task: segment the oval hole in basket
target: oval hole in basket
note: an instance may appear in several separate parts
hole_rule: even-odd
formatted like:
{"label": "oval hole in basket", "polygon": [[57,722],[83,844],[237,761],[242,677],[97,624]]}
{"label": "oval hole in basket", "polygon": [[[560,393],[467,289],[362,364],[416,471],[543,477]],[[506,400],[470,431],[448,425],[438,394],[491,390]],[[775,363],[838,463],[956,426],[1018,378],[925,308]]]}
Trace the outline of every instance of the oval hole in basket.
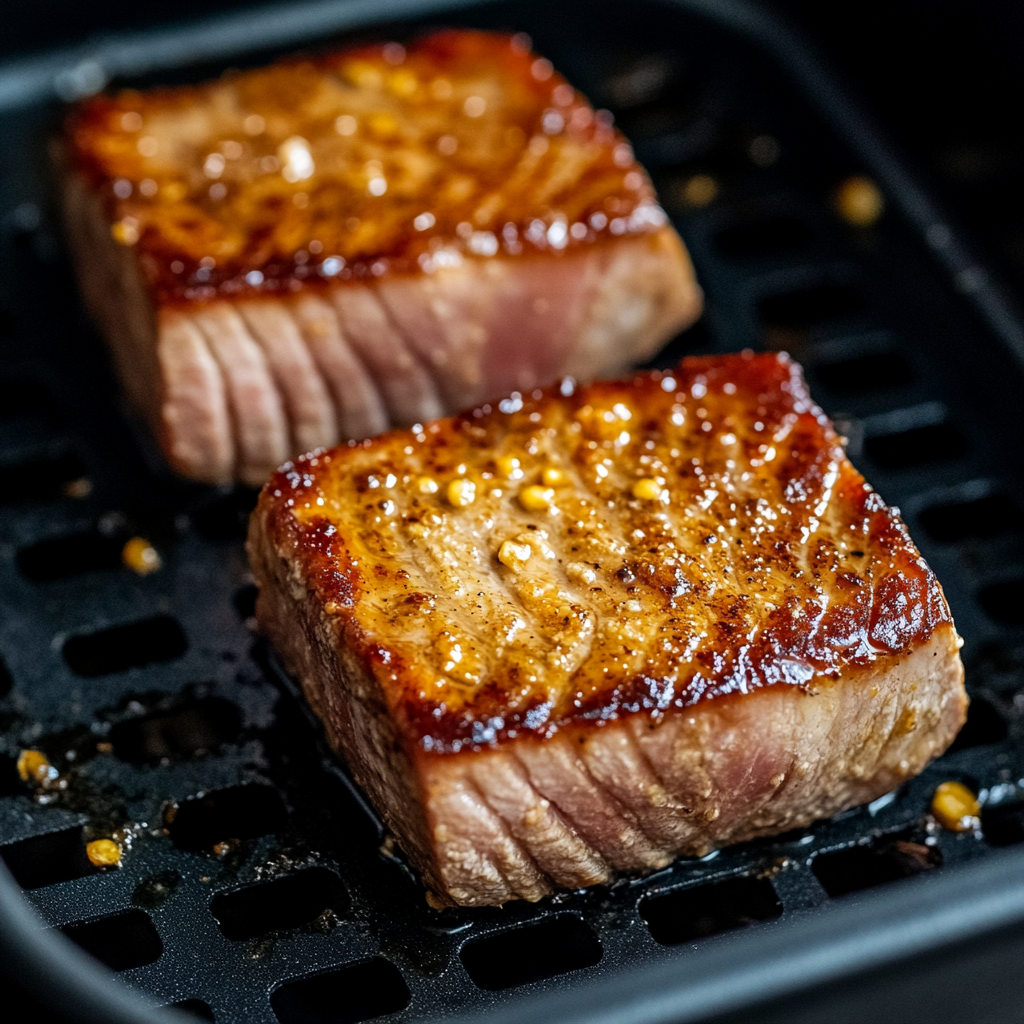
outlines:
{"label": "oval hole in basket", "polygon": [[1024,843],[1024,801],[984,807],[982,814],[982,831],[985,839],[990,845],[1000,847]]}
{"label": "oval hole in basket", "polygon": [[215,844],[231,840],[244,840],[281,832],[287,823],[287,812],[281,797],[276,790],[266,785],[248,784],[218,790],[181,802],[167,818],[167,828],[173,844],[181,849],[197,852],[210,852]]}
{"label": "oval hole in basket", "polygon": [[62,653],[71,670],[80,676],[95,677],[155,663],[173,660],[185,653],[188,645],[184,632],[176,619],[166,614],[153,617],[87,634],[81,634],[70,638],[64,643]]}
{"label": "oval hole in basket", "polygon": [[817,855],[811,863],[812,871],[830,897],[837,897],[907,878],[942,866],[942,855],[937,847],[926,846],[909,833],[884,836],[870,844],[852,846],[832,852]]}
{"label": "oval hole in basket", "polygon": [[115,971],[129,970],[152,963],[160,957],[163,950],[163,943],[150,917],[143,910],[134,909],[90,921],[73,923],[61,927],[60,931],[96,960]]}
{"label": "oval hole in basket", "polygon": [[943,422],[915,427],[900,431],[868,437],[864,443],[864,453],[880,468],[892,471],[908,469],[921,465],[962,456],[967,451],[967,440],[956,426],[947,422]]}
{"label": "oval hole in basket", "polygon": [[135,764],[156,764],[184,760],[209,753],[238,737],[241,727],[241,713],[235,704],[220,697],[208,697],[181,705],[172,709],[118,722],[111,729],[108,736],[114,753],[120,760]]}
{"label": "oval hole in basket", "polygon": [[120,539],[105,536],[97,531],[92,530],[48,539],[18,550],[16,562],[21,575],[34,582],[47,582],[67,578],[87,572],[119,569],[122,565],[121,554],[123,543]]}
{"label": "oval hole in basket", "polygon": [[88,859],[85,849],[85,842],[81,825],[27,838],[0,846],[0,855],[17,883],[27,891],[87,876],[98,871]]}
{"label": "oval hole in basket", "polygon": [[726,257],[736,260],[745,260],[773,258],[794,253],[809,247],[814,239],[813,231],[803,219],[792,214],[772,214],[737,222],[721,229],[715,236],[714,242],[717,249]]}
{"label": "oval hole in basket", "polygon": [[918,517],[926,533],[934,540],[945,543],[953,543],[993,537],[1005,532],[1024,529],[1024,515],[1014,501],[1006,495],[998,493],[967,501],[936,504],[923,510]]}
{"label": "oval hole in basket", "polygon": [[217,543],[244,540],[247,533],[249,516],[255,505],[259,491],[239,486],[234,490],[212,500],[194,512],[191,517],[195,528],[205,539]]}
{"label": "oval hole in basket", "polygon": [[682,944],[778,917],[782,912],[782,904],[768,879],[740,876],[645,898],[640,905],[640,913],[654,939],[664,945]]}
{"label": "oval hole in basket", "polygon": [[167,1005],[173,1008],[189,1014],[193,1017],[203,1021],[215,1022],[216,1018],[210,1005],[203,1000],[194,998],[181,1000]]}
{"label": "oval hole in basket", "polygon": [[411,999],[408,987],[397,967],[382,956],[370,960],[351,964],[339,969],[283,983],[270,995],[271,1007],[281,1024],[353,1024],[404,1009]]}
{"label": "oval hole in basket", "polygon": [[826,282],[764,297],[758,302],[757,311],[761,323],[767,327],[789,330],[804,330],[820,324],[851,316],[862,311],[866,304],[864,293],[854,286],[836,282]]}
{"label": "oval hole in basket", "polygon": [[259,590],[255,584],[248,584],[239,588],[233,595],[232,602],[239,617],[245,622],[255,617],[256,611],[256,606]]}
{"label": "oval hole in basket", "polygon": [[897,352],[874,351],[843,359],[815,364],[813,370],[815,378],[826,388],[835,394],[844,396],[866,392],[905,387],[914,380],[914,372],[907,360]]}
{"label": "oval hole in basket", "polygon": [[328,911],[338,918],[345,916],[349,907],[348,894],[336,873],[324,867],[314,867],[216,895],[209,906],[224,936],[235,941],[254,938],[271,931],[297,928],[315,921]]}
{"label": "oval hole in basket", "polygon": [[994,583],[982,588],[978,593],[978,600],[987,615],[995,622],[1005,626],[1016,627],[1024,625],[1024,576]]}
{"label": "oval hole in basket", "polygon": [[960,750],[997,743],[1005,739],[1008,734],[1008,724],[993,705],[983,697],[975,695],[971,699],[966,723],[960,731],[952,745],[948,748],[947,753],[953,753]]}
{"label": "oval hole in basket", "polygon": [[53,457],[0,466],[0,504],[10,504],[22,501],[49,501],[71,495],[71,486],[85,477],[85,465],[78,456],[70,452]]}
{"label": "oval hole in basket", "polygon": [[39,434],[59,421],[52,399],[47,389],[38,381],[30,379],[16,379],[6,378],[0,380],[0,429],[19,431],[17,436],[24,437],[27,428],[30,436]]}
{"label": "oval hole in basket", "polygon": [[499,990],[522,985],[597,964],[602,958],[603,952],[599,940],[587,924],[577,916],[570,914],[557,914],[536,922],[501,931],[468,941],[460,951],[460,957],[475,985],[485,990]]}
{"label": "oval hole in basket", "polygon": [[18,331],[18,327],[17,322],[12,314],[6,309],[0,306],[0,339],[5,339],[14,336]]}

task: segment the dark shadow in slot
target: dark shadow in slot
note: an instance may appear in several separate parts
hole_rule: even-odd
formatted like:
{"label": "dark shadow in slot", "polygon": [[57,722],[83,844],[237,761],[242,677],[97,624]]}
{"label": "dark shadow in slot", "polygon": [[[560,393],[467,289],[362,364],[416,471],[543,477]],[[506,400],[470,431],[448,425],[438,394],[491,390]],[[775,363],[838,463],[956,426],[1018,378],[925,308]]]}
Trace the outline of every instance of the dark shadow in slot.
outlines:
{"label": "dark shadow in slot", "polygon": [[13,686],[13,678],[5,662],[0,657],[0,698],[6,696],[11,690]]}
{"label": "dark shadow in slot", "polygon": [[820,324],[857,314],[865,308],[866,302],[863,291],[850,285],[832,282],[815,285],[765,297],[758,302],[757,309],[759,319],[765,327],[789,330],[805,330]]}
{"label": "dark shadow in slot", "polygon": [[958,458],[967,452],[967,439],[952,423],[939,423],[922,426],[887,434],[868,437],[864,443],[864,452],[879,467],[888,470],[901,470],[941,460]]}
{"label": "dark shadow in slot", "polygon": [[690,942],[778,917],[783,912],[782,904],[768,879],[742,876],[645,898],[640,905],[640,913],[654,939],[665,946]]}
{"label": "dark shadow in slot", "polygon": [[468,941],[460,951],[460,957],[474,984],[485,990],[500,990],[522,985],[594,965],[600,961],[603,953],[600,943],[591,929],[579,918],[570,914],[557,914],[542,920]]}
{"label": "dark shadow in slot", "polygon": [[1024,843],[1024,802],[1016,802],[983,808],[981,819],[982,831],[986,841],[993,846],[999,847]]}
{"label": "dark shadow in slot", "polygon": [[978,600],[987,615],[996,623],[1011,627],[1024,625],[1024,578],[1017,578],[988,585],[978,592]]}
{"label": "dark shadow in slot", "polygon": [[192,521],[195,528],[205,539],[215,542],[224,542],[244,540],[247,534],[249,517],[258,497],[258,491],[240,486],[229,493],[213,500],[196,511],[192,516]]}
{"label": "dark shadow in slot", "polygon": [[0,339],[4,339],[12,337],[17,333],[18,327],[17,323],[13,315],[7,310],[0,307]]}
{"label": "dark shadow in slot", "polygon": [[225,937],[236,941],[254,938],[271,931],[297,928],[315,921],[328,911],[338,918],[345,916],[349,907],[348,895],[338,876],[328,868],[316,867],[219,894],[211,901],[210,909]]}
{"label": "dark shadow in slot", "polygon": [[169,1004],[170,1007],[189,1014],[199,1020],[211,1022],[215,1022],[216,1018],[210,1005],[204,1001],[199,999],[185,999]]}
{"label": "dark shadow in slot", "polygon": [[14,757],[4,754],[0,754],[0,796],[10,796],[25,792],[17,769],[17,762]]}
{"label": "dark shadow in slot", "polygon": [[984,644],[968,665],[969,676],[975,683],[999,692],[1020,690],[1024,684],[1024,639],[1016,638]]}
{"label": "dark shadow in slot", "polygon": [[0,847],[0,855],[18,884],[24,889],[31,890],[87,876],[98,871],[88,859],[81,827],[75,826],[67,829],[25,839]]}
{"label": "dark shadow in slot", "polygon": [[241,714],[236,705],[222,698],[209,697],[165,711],[119,722],[111,728],[108,738],[118,759],[135,764],[159,764],[166,761],[178,761],[204,755],[235,739],[241,728]]}
{"label": "dark shadow in slot", "polygon": [[180,849],[196,852],[209,852],[217,842],[249,839],[280,832],[287,824],[287,812],[281,797],[276,790],[264,785],[251,784],[231,787],[181,802],[165,819],[172,842]]}
{"label": "dark shadow in slot", "polygon": [[54,411],[53,402],[47,389],[37,381],[29,379],[25,380],[0,379],[0,422],[27,417],[37,418],[41,420],[48,420],[53,418]]}
{"label": "dark shadow in slot", "polygon": [[683,167],[698,160],[709,158],[722,143],[722,130],[717,118],[709,116],[680,117],[678,111],[671,108],[659,108],[655,105],[628,116],[630,127],[626,129],[634,140],[637,158],[649,168],[664,170]]}
{"label": "dark shadow in slot", "polygon": [[176,659],[185,653],[188,645],[184,632],[178,622],[169,615],[159,615],[154,617],[88,634],[79,635],[66,640],[62,651],[65,661],[76,674],[87,677],[94,677]]}
{"label": "dark shadow in slot", "polygon": [[409,990],[397,967],[381,956],[371,960],[353,964],[333,971],[287,982],[276,989],[270,996],[271,1006],[281,1024],[352,1024],[402,1010],[407,1006],[411,998]]}
{"label": "dark shadow in slot", "polygon": [[825,388],[838,395],[847,395],[907,386],[914,380],[914,372],[904,357],[894,352],[871,352],[854,357],[815,365],[813,371],[815,376]]}
{"label": "dark shadow in slot", "polygon": [[121,566],[122,542],[118,539],[106,537],[94,530],[45,540],[22,549],[17,553],[16,563],[21,575],[35,582],[46,582],[70,577],[87,572],[116,569]]}
{"label": "dark shadow in slot", "polygon": [[1024,529],[1024,515],[1016,504],[1004,494],[994,494],[973,500],[935,505],[921,512],[919,516],[922,527],[931,538],[939,542],[952,543],[976,539],[987,539],[1008,531]]}
{"label": "dark shadow in slot", "polygon": [[953,743],[948,749],[947,753],[953,753],[960,750],[997,743],[1005,739],[1008,734],[1008,725],[993,705],[983,697],[973,696],[971,701],[966,722]]}
{"label": "dark shadow in slot", "polygon": [[85,465],[75,454],[67,453],[56,457],[9,465],[0,466],[0,504],[10,504],[22,501],[50,501],[67,495],[69,485],[85,476]]}
{"label": "dark shadow in slot", "polygon": [[714,244],[721,254],[733,260],[746,260],[776,258],[804,250],[812,244],[815,235],[804,220],[791,214],[777,214],[739,222],[722,229],[715,235]]}
{"label": "dark shadow in slot", "polygon": [[123,971],[147,965],[156,961],[163,951],[163,945],[159,935],[148,914],[138,909],[131,910],[90,921],[65,925],[59,930],[91,956],[114,971]]}
{"label": "dark shadow in slot", "polygon": [[233,603],[236,611],[241,619],[245,621],[255,616],[256,602],[258,595],[258,587],[254,584],[248,584],[238,589],[233,596]]}
{"label": "dark shadow in slot", "polygon": [[829,896],[835,898],[913,876],[942,866],[942,856],[939,849],[913,841],[905,835],[884,837],[869,845],[859,845],[816,856],[811,863],[811,869]]}

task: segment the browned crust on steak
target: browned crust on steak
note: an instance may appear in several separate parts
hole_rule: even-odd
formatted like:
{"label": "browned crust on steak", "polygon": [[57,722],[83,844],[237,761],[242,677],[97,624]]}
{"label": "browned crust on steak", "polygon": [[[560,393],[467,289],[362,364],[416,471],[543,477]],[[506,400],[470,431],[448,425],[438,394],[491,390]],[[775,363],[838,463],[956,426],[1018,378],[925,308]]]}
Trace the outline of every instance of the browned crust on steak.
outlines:
{"label": "browned crust on steak", "polygon": [[[801,825],[887,792],[947,747],[964,720],[966,707],[957,637],[939,586],[898,520],[848,463],[824,415],[810,402],[796,366],[783,357],[746,355],[685,360],[675,372],[516,399],[426,427],[315,455],[283,468],[265,488],[252,521],[249,550],[260,594],[256,613],[341,751],[441,903],[499,903],[608,879],[617,871],[651,869],[674,857]],[[558,467],[548,508],[524,509],[525,491]],[[462,508],[444,498],[451,480],[474,482],[477,500]],[[505,542],[534,549],[519,562],[495,555]],[[660,497],[633,497],[637,481],[657,483]],[[514,452],[522,479],[501,474]]]}
{"label": "browned crust on steak", "polygon": [[[657,230],[664,222],[649,180],[623,136],[546,62],[504,34],[452,30],[421,37],[406,49],[374,45],[294,58],[199,85],[94,96],[75,105],[64,129],[70,167],[98,197],[120,240],[134,251],[159,305],[315,288],[332,279],[377,278],[388,273],[420,273],[454,255],[482,257],[564,252]],[[350,118],[347,131],[337,118]]]}
{"label": "browned crust on steak", "polygon": [[[133,403],[154,427],[170,464],[183,474],[216,484],[236,479],[259,485],[287,456],[432,418],[511,392],[549,383],[564,372],[586,380],[640,363],[700,314],[702,299],[688,256],[626,141],[544,62],[506,35],[444,31],[399,49],[376,46],[289,61],[194,87],[96,97],[79,104],[67,122],[60,160],[69,239],[86,302],[113,348],[118,370]],[[302,166],[287,163],[291,151],[304,153]],[[359,127],[341,132],[339,117]]]}

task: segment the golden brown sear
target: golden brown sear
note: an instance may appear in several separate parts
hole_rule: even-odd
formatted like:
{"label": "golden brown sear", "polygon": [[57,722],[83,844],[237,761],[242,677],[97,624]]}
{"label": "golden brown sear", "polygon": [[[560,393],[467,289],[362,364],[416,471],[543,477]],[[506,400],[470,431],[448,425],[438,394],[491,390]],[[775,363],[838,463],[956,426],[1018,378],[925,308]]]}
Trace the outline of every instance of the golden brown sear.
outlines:
{"label": "golden brown sear", "polygon": [[279,470],[263,491],[250,533],[250,556],[260,590],[257,616],[304,687],[330,736],[408,849],[440,902],[491,903],[582,885],[812,820],[885,793],[946,747],[963,721],[965,705],[958,641],[941,589],[898,519],[850,464],[832,428],[786,356],[747,354],[686,360],[674,371],[648,373],[623,381],[518,394],[466,414],[309,456]]}
{"label": "golden brown sear", "polygon": [[66,129],[72,163],[102,196],[117,242],[134,247],[160,301],[286,290],[327,278],[345,279],[443,264],[457,252],[467,256],[556,251],[649,231],[664,224],[649,180],[607,113],[595,113],[583,96],[517,37],[454,30],[431,35],[406,48],[394,43],[289,60],[199,86],[100,96],[81,103]]}
{"label": "golden brown sear", "polygon": [[403,46],[391,43],[284,62],[198,86],[102,96],[83,102],[68,119],[62,156],[66,224],[85,300],[110,343],[124,384],[136,407],[148,417],[170,463],[183,474],[214,483],[239,479],[259,486],[287,456],[438,416],[570,373],[582,379],[620,371],[647,358],[700,314],[701,298],[687,254],[623,136],[519,37],[451,30]]}

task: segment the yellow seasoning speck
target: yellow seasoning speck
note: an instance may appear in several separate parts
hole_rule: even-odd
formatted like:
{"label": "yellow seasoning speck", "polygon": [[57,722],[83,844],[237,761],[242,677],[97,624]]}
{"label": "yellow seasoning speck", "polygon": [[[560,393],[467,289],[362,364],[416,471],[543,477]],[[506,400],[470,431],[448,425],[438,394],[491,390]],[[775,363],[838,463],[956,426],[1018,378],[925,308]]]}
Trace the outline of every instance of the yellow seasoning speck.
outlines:
{"label": "yellow seasoning speck", "polygon": [[126,542],[122,550],[122,561],[125,566],[140,575],[145,576],[157,571],[162,567],[162,561],[158,552],[148,541],[140,537],[134,537]]}
{"label": "yellow seasoning speck", "polygon": [[931,812],[941,825],[949,831],[958,832],[969,831],[977,827],[980,810],[979,802],[973,792],[960,782],[948,781],[939,785],[934,794],[931,805]]}
{"label": "yellow seasoning speck", "polygon": [[476,496],[476,485],[471,481],[463,479],[456,479],[449,484],[446,492],[448,500],[454,507],[464,507],[473,503]]}
{"label": "yellow seasoning speck", "polygon": [[687,205],[698,208],[707,206],[717,198],[719,191],[719,185],[713,177],[705,174],[698,174],[688,179],[680,188],[680,197]]}
{"label": "yellow seasoning speck", "polygon": [[437,482],[431,478],[426,476],[420,476],[416,482],[416,486],[420,493],[429,494],[435,494],[439,489]]}
{"label": "yellow seasoning speck", "polygon": [[530,545],[525,543],[517,543],[513,541],[504,541],[501,546],[498,553],[498,560],[508,568],[518,569],[529,560],[532,554],[532,549]]}
{"label": "yellow seasoning speck", "polygon": [[879,220],[884,210],[884,197],[873,181],[863,176],[852,176],[841,183],[836,192],[836,208],[841,218],[850,224],[860,227],[870,226]]}
{"label": "yellow seasoning speck", "polygon": [[524,508],[530,511],[537,511],[549,509],[554,500],[554,493],[552,489],[536,485],[531,485],[522,489],[518,495],[520,503]]}
{"label": "yellow seasoning speck", "polygon": [[115,241],[124,246],[131,246],[137,243],[140,235],[137,223],[131,218],[126,218],[116,222],[111,227],[111,234]]}
{"label": "yellow seasoning speck", "polygon": [[501,475],[509,479],[520,479],[524,475],[520,465],[520,460],[512,456],[501,456],[496,459],[497,468]]}
{"label": "yellow seasoning speck", "polygon": [[86,497],[91,493],[92,489],[91,481],[84,477],[68,482],[63,488],[63,492],[67,497],[75,499],[81,499]]}
{"label": "yellow seasoning speck", "polygon": [[542,472],[542,479],[544,484],[550,487],[553,487],[563,483],[565,478],[562,471],[553,467],[547,467]]}
{"label": "yellow seasoning speck", "polygon": [[651,501],[660,499],[662,492],[662,487],[654,478],[641,478],[635,482],[631,490],[634,497],[642,500]]}
{"label": "yellow seasoning speck", "polygon": [[37,750],[28,749],[21,752],[17,762],[17,768],[20,778],[24,781],[36,784],[41,784],[51,779],[52,771],[50,763],[45,755]]}
{"label": "yellow seasoning speck", "polygon": [[86,846],[86,853],[89,860],[94,866],[105,868],[119,866],[122,858],[122,846],[112,839],[100,839],[89,842]]}

